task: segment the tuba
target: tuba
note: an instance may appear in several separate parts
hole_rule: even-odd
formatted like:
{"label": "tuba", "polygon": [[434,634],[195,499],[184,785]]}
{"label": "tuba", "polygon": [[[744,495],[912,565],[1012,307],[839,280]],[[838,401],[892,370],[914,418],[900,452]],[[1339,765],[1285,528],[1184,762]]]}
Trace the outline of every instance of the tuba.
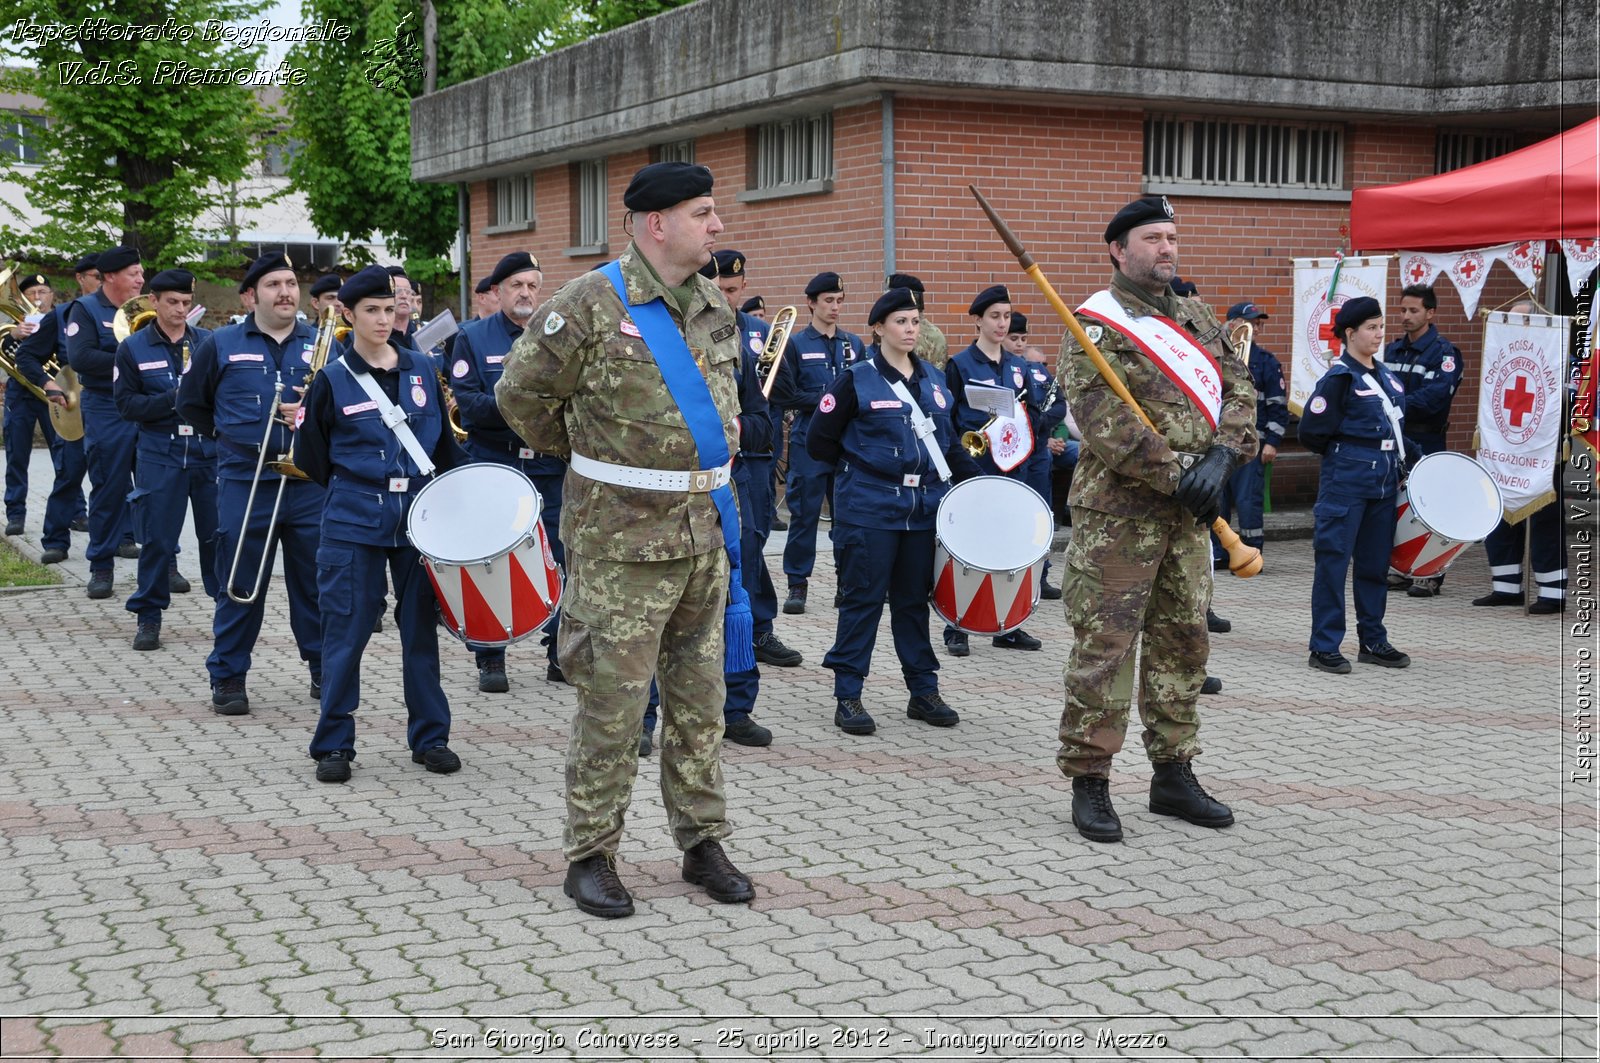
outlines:
{"label": "tuba", "polygon": [[763,380],[761,390],[764,398],[769,398],[782,360],[783,355],[797,318],[797,309],[793,306],[784,306],[774,316],[767,340],[757,361],[757,371]]}
{"label": "tuba", "polygon": [[119,343],[156,320],[153,297],[148,295],[138,295],[122,304],[115,315],[112,326],[114,335]]}

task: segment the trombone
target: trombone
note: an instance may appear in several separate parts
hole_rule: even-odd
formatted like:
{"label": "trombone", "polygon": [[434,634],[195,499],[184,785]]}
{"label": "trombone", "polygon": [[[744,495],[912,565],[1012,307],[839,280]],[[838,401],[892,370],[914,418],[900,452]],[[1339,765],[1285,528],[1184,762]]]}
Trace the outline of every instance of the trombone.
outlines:
{"label": "trombone", "polygon": [[793,306],[785,306],[775,313],[764,348],[757,361],[757,373],[764,374],[761,390],[764,398],[770,398],[770,394],[783,359],[783,355],[797,318],[797,309]]}
{"label": "trombone", "polygon": [[[270,461],[267,457],[274,429],[280,425],[295,428],[279,414],[285,384],[280,380],[275,383],[273,399],[259,448],[258,461],[247,498],[235,553],[227,576],[227,594],[235,603],[252,605],[260,596],[265,587],[271,540],[281,507],[285,488],[290,479],[309,480],[309,476],[294,464],[292,436],[287,450]],[[247,533],[261,476],[267,467],[280,476],[262,547],[261,559],[249,596],[236,593],[234,581],[247,543]],[[323,309],[313,347],[312,359],[302,386],[307,389],[312,379],[325,365],[331,349],[337,312],[331,305]]]}

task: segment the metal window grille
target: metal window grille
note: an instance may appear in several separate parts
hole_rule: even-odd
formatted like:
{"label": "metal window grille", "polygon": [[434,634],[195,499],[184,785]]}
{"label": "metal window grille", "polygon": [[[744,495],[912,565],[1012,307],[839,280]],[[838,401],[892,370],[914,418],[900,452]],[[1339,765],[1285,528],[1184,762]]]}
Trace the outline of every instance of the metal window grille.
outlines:
{"label": "metal window grille", "polygon": [[581,161],[578,165],[578,245],[591,247],[605,244],[607,240],[606,201],[606,159]]}
{"label": "metal window grille", "polygon": [[1322,123],[1254,122],[1147,115],[1144,127],[1144,174],[1146,181],[1270,188],[1343,189],[1344,129],[1341,125]]}
{"label": "metal window grille", "polygon": [[763,124],[757,128],[755,189],[767,189],[833,178],[833,138],[831,112]]}
{"label": "metal window grille", "polygon": [[44,124],[43,118],[22,111],[8,110],[0,113],[0,157],[25,164],[36,164],[40,161],[37,144],[38,128]]}
{"label": "metal window grille", "polygon": [[1440,131],[1436,138],[1436,173],[1444,173],[1491,159],[1508,153],[1514,149],[1513,134],[1507,133],[1456,131]]}
{"label": "metal window grille", "polygon": [[495,179],[491,210],[491,224],[495,226],[528,225],[534,220],[533,181],[531,175],[513,175]]}
{"label": "metal window grille", "polygon": [[693,164],[695,160],[694,140],[689,139],[664,143],[656,146],[655,151],[655,162],[679,162]]}

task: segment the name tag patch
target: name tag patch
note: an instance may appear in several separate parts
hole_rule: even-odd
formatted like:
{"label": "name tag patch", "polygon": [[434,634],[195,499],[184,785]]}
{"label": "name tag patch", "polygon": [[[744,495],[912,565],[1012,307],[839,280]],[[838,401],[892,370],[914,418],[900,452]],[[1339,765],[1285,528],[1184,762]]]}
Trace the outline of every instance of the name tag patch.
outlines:
{"label": "name tag patch", "polygon": [[619,330],[622,334],[636,338],[641,338],[641,333],[637,326],[630,320],[623,320],[619,326]]}
{"label": "name tag patch", "polygon": [[485,362],[490,365],[499,365],[503,363],[505,359],[505,355],[496,355],[492,356],[486,356]]}
{"label": "name tag patch", "polygon": [[711,334],[711,340],[713,343],[722,341],[733,337],[737,331],[737,327],[730,324],[716,330]]}
{"label": "name tag patch", "polygon": [[229,357],[229,363],[242,362],[264,362],[265,356],[260,353],[252,353],[245,352],[231,354]]}
{"label": "name tag patch", "polygon": [[875,400],[870,403],[870,409],[898,409],[902,408],[902,402],[898,400]]}
{"label": "name tag patch", "polygon": [[138,363],[139,370],[143,371],[147,371],[170,368],[168,364],[165,360],[159,360],[155,361]]}
{"label": "name tag patch", "polygon": [[803,352],[801,355],[802,360],[823,360],[827,357],[825,352]]}
{"label": "name tag patch", "polygon": [[372,411],[377,409],[377,402],[370,400],[363,402],[343,407],[342,411],[345,416],[350,416],[361,413]]}

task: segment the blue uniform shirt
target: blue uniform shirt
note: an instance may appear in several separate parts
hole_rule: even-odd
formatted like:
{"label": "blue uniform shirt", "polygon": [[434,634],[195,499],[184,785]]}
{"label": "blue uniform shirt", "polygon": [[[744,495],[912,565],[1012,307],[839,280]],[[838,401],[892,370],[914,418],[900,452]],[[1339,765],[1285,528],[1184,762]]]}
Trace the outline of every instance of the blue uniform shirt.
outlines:
{"label": "blue uniform shirt", "polygon": [[[1309,450],[1324,455],[1318,493],[1336,493],[1358,498],[1383,498],[1397,491],[1403,457],[1383,405],[1383,394],[1402,411],[1402,431],[1404,426],[1405,390],[1394,374],[1378,361],[1370,371],[1348,353],[1343,353],[1318,382],[1302,413],[1298,438]],[[1369,377],[1377,387],[1370,387],[1364,377]]]}
{"label": "blue uniform shirt", "polygon": [[836,329],[834,337],[825,337],[811,324],[792,336],[785,350],[784,363],[774,390],[774,401],[805,416],[814,411],[823,394],[836,377],[865,354],[865,346],[860,337],[843,329]]}
{"label": "blue uniform shirt", "polygon": [[118,308],[100,290],[73,302],[67,315],[64,335],[69,363],[76,372],[83,388],[110,394],[117,347],[113,324]]}
{"label": "blue uniform shirt", "polygon": [[1451,403],[1463,375],[1463,359],[1454,344],[1440,336],[1435,326],[1430,325],[1415,343],[1403,336],[1387,345],[1382,356],[1383,362],[1399,380],[1406,392],[1405,410],[1411,434],[1415,436],[1443,436],[1447,429]]}
{"label": "blue uniform shirt", "polygon": [[176,407],[180,379],[187,367],[184,362],[185,345],[192,362],[193,352],[211,331],[187,326],[183,340],[173,343],[154,322],[118,344],[112,396],[123,419],[139,425],[139,459],[185,467],[194,461],[212,461],[215,457],[215,442],[179,418]]}
{"label": "blue uniform shirt", "polygon": [[1281,446],[1287,425],[1287,400],[1281,363],[1272,352],[1252,343],[1249,355],[1249,371],[1256,393],[1256,424],[1260,445]]}

